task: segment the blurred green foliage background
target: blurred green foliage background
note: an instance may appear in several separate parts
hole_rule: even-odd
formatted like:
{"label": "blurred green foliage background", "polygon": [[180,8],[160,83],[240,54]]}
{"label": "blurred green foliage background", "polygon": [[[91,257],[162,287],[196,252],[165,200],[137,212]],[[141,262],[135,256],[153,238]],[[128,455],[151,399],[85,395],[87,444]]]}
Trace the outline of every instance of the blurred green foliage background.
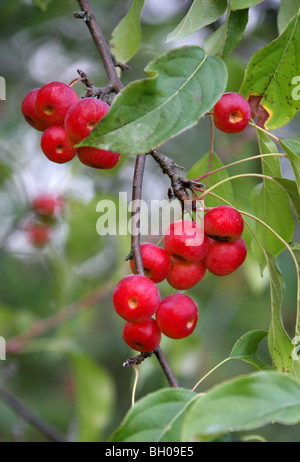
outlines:
{"label": "blurred green foliage background", "polygon": [[[129,236],[99,236],[96,232],[96,205],[99,200],[108,198],[114,200],[118,208],[118,191],[126,191],[130,199],[134,157],[125,158],[113,171],[96,171],[84,166],[76,159],[66,165],[53,164],[46,159],[40,148],[40,134],[26,124],[20,110],[22,100],[27,92],[52,80],[61,80],[67,83],[77,76],[77,69],[83,69],[97,86],[107,85],[106,75],[86,26],[72,15],[78,8],[76,0],[50,1],[44,12],[30,0],[1,0],[0,29],[0,75],[6,79],[6,100],[0,102],[0,335],[8,340],[24,332],[41,319],[46,319],[72,304],[71,312],[78,313],[43,334],[23,344],[21,349],[0,362],[0,381],[28,407],[72,439],[86,441],[107,439],[131,405],[131,395],[134,373],[131,369],[122,367],[123,361],[135,354],[123,342],[121,337],[123,322],[115,315],[112,305],[112,288],[122,276],[130,273],[125,257],[130,249]],[[229,355],[232,347],[241,335],[255,328],[268,330],[270,319],[270,299],[267,273],[262,278],[257,263],[249,253],[246,263],[234,274],[221,279],[210,275],[189,292],[199,305],[199,323],[191,338],[179,341],[163,338],[161,347],[182,387],[192,387],[207,372]],[[142,15],[143,41],[138,53],[130,62],[131,69],[122,74],[123,84],[144,76],[143,70],[147,63],[169,47],[192,43],[202,45],[204,39],[216,26],[208,27],[184,41],[165,44],[166,37],[179,21],[191,3],[180,0],[147,0]],[[252,54],[277,37],[277,15],[279,2],[266,0],[251,10],[250,21],[241,43],[226,61],[229,72],[228,90],[237,92],[242,81],[245,67]],[[55,226],[50,246],[38,249],[29,243],[23,226],[30,213],[30,204],[33,198],[44,192],[64,195],[68,208]],[[208,118],[200,121],[197,126],[164,145],[161,151],[189,170],[209,150],[210,124]],[[232,136],[215,131],[215,150],[225,164],[259,153],[254,130],[250,127],[241,134]],[[18,417],[0,397],[0,441],[48,441],[42,433]],[[277,259],[286,281],[283,315],[286,328],[292,337],[296,307],[296,275],[288,253],[284,252]],[[92,4],[107,40],[131,3],[124,0],[93,0]],[[154,356],[140,365],[137,398],[168,384]],[[143,196],[145,200],[166,198],[169,182],[152,159],[147,159]],[[200,391],[238,374],[251,372],[250,366],[238,361],[231,361],[216,371],[203,382]],[[261,432],[269,441],[298,441],[300,435],[298,427],[276,426],[265,427]],[[244,210],[251,210],[249,196],[258,179],[233,181],[237,205]],[[282,138],[299,138],[299,116],[278,132]],[[260,163],[255,160],[231,169],[231,173],[260,172]],[[96,290],[97,301],[80,306],[77,301]],[[165,282],[158,284],[162,296],[172,293],[172,289]],[[293,177],[289,164],[282,161],[283,176]],[[261,348],[261,356],[269,362],[266,341]],[[80,96],[84,96],[84,87],[79,82],[75,88]],[[294,240],[300,240],[298,230]]]}

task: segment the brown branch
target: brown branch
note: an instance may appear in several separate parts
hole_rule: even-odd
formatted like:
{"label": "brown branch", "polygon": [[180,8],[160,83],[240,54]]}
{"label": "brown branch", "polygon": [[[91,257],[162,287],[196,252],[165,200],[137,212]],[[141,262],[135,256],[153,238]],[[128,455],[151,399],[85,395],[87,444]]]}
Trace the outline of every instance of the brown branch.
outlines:
{"label": "brown branch", "polygon": [[19,400],[16,398],[9,392],[0,384],[0,395],[3,400],[20,416],[48,437],[51,441],[58,442],[68,442],[68,440],[59,432],[51,426],[43,421],[40,417],[35,414],[29,409]]}
{"label": "brown branch", "polygon": [[[91,6],[89,0],[77,0],[81,9],[82,15],[79,16],[84,20],[88,27],[100,56],[108,77],[110,84],[114,89],[117,94],[123,89],[123,86],[116,71],[115,64],[115,60],[105,40],[98,22]],[[141,200],[143,178],[144,174],[146,154],[137,155],[134,172],[133,189],[132,196],[133,200]],[[144,270],[142,260],[140,246],[140,233],[132,233],[131,244],[131,253],[135,263],[137,274],[144,274]],[[170,367],[167,362],[159,346],[154,352],[166,376],[168,381],[171,386],[178,387],[178,383],[174,377]]]}
{"label": "brown branch", "polygon": [[11,354],[18,354],[23,350],[25,343],[42,335],[59,326],[63,323],[71,319],[85,309],[99,302],[111,292],[113,286],[112,282],[108,282],[102,287],[84,297],[80,300],[73,303],[51,316],[43,320],[40,320],[36,322],[26,331],[17,336],[10,339],[6,342],[6,353]]}
{"label": "brown branch", "polygon": [[172,188],[171,193],[174,196],[183,204],[185,200],[190,200],[188,190],[192,191],[193,187],[200,187],[204,188],[204,185],[182,176],[177,171],[177,169],[184,169],[183,167],[177,164],[171,159],[166,156],[157,150],[154,150],[150,153],[153,158],[160,166],[164,174],[167,174],[170,179]]}
{"label": "brown branch", "polygon": [[106,42],[94,12],[89,1],[90,0],[78,0],[79,5],[83,14],[83,18],[88,27],[97,49],[99,53],[110,83],[117,93],[122,90],[123,86],[118,76],[112,57],[111,52],[107,43]]}

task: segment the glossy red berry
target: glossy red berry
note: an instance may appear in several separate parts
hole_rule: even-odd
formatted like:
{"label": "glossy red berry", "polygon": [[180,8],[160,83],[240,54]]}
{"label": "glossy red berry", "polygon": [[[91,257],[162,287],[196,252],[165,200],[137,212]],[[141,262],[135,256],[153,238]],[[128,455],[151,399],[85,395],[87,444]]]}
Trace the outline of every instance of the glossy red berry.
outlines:
{"label": "glossy red berry", "polygon": [[145,320],[155,314],[158,308],[160,301],[160,293],[155,283],[145,276],[141,275],[129,275],[120,280],[115,289],[113,295],[113,302],[114,308],[117,314],[127,321],[133,322],[137,322]]}
{"label": "glossy red berry", "polygon": [[108,113],[109,109],[109,105],[103,101],[95,98],[88,97],[80,100],[70,107],[66,115],[65,120],[65,127],[68,133],[71,137],[76,143],[82,140],[88,136],[90,132],[99,121]]}
{"label": "glossy red berry", "polygon": [[214,122],[216,127],[220,130],[227,133],[236,133],[240,132],[244,130],[248,124],[251,118],[251,110],[250,106],[248,102],[243,96],[238,93],[233,92],[229,92],[224,94],[214,107]]}
{"label": "glossy red berry", "polygon": [[37,215],[41,217],[52,218],[59,216],[62,212],[64,208],[64,201],[62,197],[53,194],[49,194],[45,193],[38,196],[32,201],[32,209]]}
{"label": "glossy red berry", "polygon": [[104,169],[110,169],[116,166],[120,158],[120,155],[112,152],[99,149],[91,147],[79,147],[77,151],[78,158],[83,164],[93,168]]}
{"label": "glossy red berry", "polygon": [[134,323],[130,322],[126,322],[123,329],[123,339],[128,346],[137,351],[142,352],[151,352],[155,350],[159,345],[161,340],[161,333],[158,327],[156,322],[152,317],[141,322]]}
{"label": "glossy red berry", "polygon": [[198,308],[196,303],[191,298],[186,295],[177,293],[165,297],[160,304],[156,314],[156,321],[159,328],[162,333],[167,336],[174,339],[180,339],[189,336],[194,330],[197,324],[198,318]]}
{"label": "glossy red berry", "polygon": [[41,120],[38,116],[36,112],[35,107],[36,96],[39,90],[39,88],[38,88],[31,90],[24,98],[22,102],[21,109],[21,111],[27,123],[34,128],[39,131],[44,131],[48,126],[48,124]]}
{"label": "glossy red berry", "polygon": [[190,262],[194,262],[201,261],[205,256],[209,247],[209,242],[208,238],[204,233],[204,228],[197,223],[190,220],[186,220],[184,221],[178,221],[171,224],[166,232],[164,239],[164,246],[167,253],[172,256],[178,257],[178,256]]}
{"label": "glossy red berry", "polygon": [[216,240],[225,241],[233,241],[238,239],[242,234],[244,227],[244,223],[243,219],[241,215],[235,208],[228,206],[218,206],[212,209],[207,212],[204,218],[204,230],[205,234],[212,238]]}
{"label": "glossy red berry", "polygon": [[172,257],[172,265],[169,273],[167,278],[168,283],[174,288],[178,290],[186,290],[191,288],[201,281],[205,277],[206,273],[206,268],[202,261],[196,262],[188,262],[180,258]]}
{"label": "glossy red berry", "polygon": [[64,125],[64,121],[66,114],[70,107],[78,101],[79,97],[73,89],[65,83],[54,81],[55,82],[50,82],[43,86],[38,92],[36,96],[35,107],[37,115],[49,126],[54,125]]}
{"label": "glossy red berry", "polygon": [[217,276],[225,276],[230,274],[240,267],[246,258],[247,254],[247,248],[244,239],[240,238],[233,242],[228,242],[212,241],[209,248],[208,252],[204,260],[204,264],[211,273]]}
{"label": "glossy red berry", "polygon": [[67,133],[64,127],[59,125],[53,125],[45,130],[42,136],[41,141],[41,146],[42,150],[48,159],[56,163],[65,163],[73,159],[76,154],[76,149],[73,142]]}
{"label": "glossy red berry", "polygon": [[[171,268],[171,258],[164,249],[154,244],[145,242],[140,246],[144,270],[146,276],[156,283],[163,281],[167,276]],[[136,273],[135,267],[134,260],[130,260],[130,266],[133,273]]]}

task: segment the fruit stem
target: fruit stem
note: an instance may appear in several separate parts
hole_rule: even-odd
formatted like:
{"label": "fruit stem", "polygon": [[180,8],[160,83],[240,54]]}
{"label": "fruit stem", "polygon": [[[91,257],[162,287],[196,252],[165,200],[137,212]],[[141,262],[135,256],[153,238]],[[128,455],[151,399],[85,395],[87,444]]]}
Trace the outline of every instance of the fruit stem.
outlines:
{"label": "fruit stem", "polygon": [[280,139],[268,131],[264,129],[256,124],[252,122],[249,122],[249,126],[250,125],[266,134],[268,136],[273,139],[277,142],[280,143]]}

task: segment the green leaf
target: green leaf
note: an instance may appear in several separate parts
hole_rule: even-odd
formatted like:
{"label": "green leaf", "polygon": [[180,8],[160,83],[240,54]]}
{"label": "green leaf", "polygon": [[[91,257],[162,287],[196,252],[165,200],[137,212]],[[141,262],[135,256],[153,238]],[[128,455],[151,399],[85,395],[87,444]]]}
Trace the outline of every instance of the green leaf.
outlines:
{"label": "green leaf", "polygon": [[127,13],[114,30],[109,44],[112,52],[118,61],[122,63],[126,63],[135,55],[139,48],[141,42],[142,36],[140,24],[140,15],[145,2],[145,0],[133,0]]}
{"label": "green leaf", "polygon": [[[195,179],[200,177],[208,172],[209,164],[210,153],[208,152],[198,161],[194,165],[187,174],[187,177],[191,179]],[[213,192],[219,196],[230,202],[234,201],[232,184],[228,181],[214,189]],[[223,169],[215,173],[210,174],[208,178],[203,181],[206,186],[209,187],[229,177],[226,169]],[[216,153],[213,152],[210,167],[210,171],[215,170],[224,166],[224,165]],[[219,199],[212,197],[214,196],[207,195],[205,199],[205,203],[207,207],[213,207],[219,205]]]}
{"label": "green leaf", "polygon": [[[288,196],[280,185],[268,179],[264,179],[263,182],[255,187],[251,199],[253,208],[257,217],[265,223],[283,238],[286,242],[290,242],[293,237],[295,223]],[[257,222],[256,225],[256,235],[264,249],[276,256],[286,247],[276,236],[263,225]],[[280,161],[278,156],[266,157],[262,159],[262,170],[264,175],[273,178],[281,178],[281,170]],[[276,153],[277,149],[274,143],[263,133],[259,131],[258,136],[259,145],[261,154]]]}
{"label": "green leaf", "polygon": [[200,395],[196,401],[190,407],[184,420],[181,441],[187,442],[192,441],[212,441],[221,435],[231,432],[252,430],[274,422],[289,425],[297,424],[300,419],[300,387],[298,382],[292,377],[273,371],[262,371],[249,375],[238,377],[220,384],[207,391],[204,395]]}
{"label": "green leaf", "polygon": [[258,347],[260,343],[268,334],[268,332],[261,330],[257,329],[249,332],[243,335],[235,344],[229,356],[230,358],[239,359],[244,361],[250,364],[257,369],[264,369],[269,367],[260,357],[258,353]]}
{"label": "green leaf", "polygon": [[193,391],[183,389],[167,388],[150,394],[138,401],[128,412],[120,426],[114,433],[109,441],[114,442],[178,442],[183,418],[189,405],[197,396]]}
{"label": "green leaf", "polygon": [[282,320],[281,311],[284,289],[284,279],[282,274],[277,265],[276,260],[273,255],[267,252],[267,264],[270,277],[271,310],[271,321],[268,338],[269,351],[273,361],[273,366],[278,370],[283,372],[290,373],[292,366],[292,352],[293,346],[289,337],[284,328]]}
{"label": "green leaf", "polygon": [[194,126],[205,113],[210,110],[220,98],[226,88],[227,76],[227,70],[224,62],[217,57],[208,57],[199,46],[190,46],[171,50],[151,62],[145,69],[148,78],[133,82],[123,89],[115,99],[108,114],[99,122],[88,137],[79,144],[83,146],[91,146],[114,152],[130,155],[142,154],[151,151],[182,132]]}
{"label": "green leaf", "polygon": [[238,10],[248,8],[256,5],[262,2],[264,0],[230,0],[231,9],[234,10]]}
{"label": "green leaf", "polygon": [[225,12],[227,8],[227,0],[194,0],[194,1],[187,14],[175,29],[169,34],[167,38],[167,42],[183,39],[191,35],[195,32],[212,23],[219,19]]}
{"label": "green leaf", "polygon": [[296,216],[299,222],[300,222],[300,199],[298,189],[295,181],[284,178],[275,178],[276,182],[277,182],[283,187],[287,194],[291,202]]}
{"label": "green leaf", "polygon": [[76,354],[70,354],[71,366],[72,366],[76,401],[78,424],[78,442],[97,442],[101,440],[101,435],[106,426],[110,423],[115,397],[115,391],[112,379],[106,370],[85,355],[80,353]]}
{"label": "green leaf", "polygon": [[243,10],[233,11],[229,11],[226,20],[222,26],[204,40],[204,48],[207,54],[214,55],[216,54],[223,58],[230,54],[233,50],[238,44],[242,38],[243,33],[247,25],[249,16],[247,8]]}
{"label": "green leaf", "polygon": [[34,4],[35,5],[43,11],[46,11],[48,7],[48,4],[52,2],[54,0],[32,0],[32,1]]}
{"label": "green leaf", "polygon": [[295,140],[280,140],[280,143],[284,150],[290,162],[294,173],[297,186],[299,194],[300,194],[300,142],[299,142]]}
{"label": "green leaf", "polygon": [[281,0],[278,15],[277,21],[278,25],[278,30],[280,34],[283,32],[287,25],[290,20],[297,14],[300,7],[300,0]]}
{"label": "green leaf", "polygon": [[286,125],[295,115],[299,109],[299,100],[293,98],[291,87],[294,77],[300,75],[300,27],[299,16],[296,16],[288,25],[282,34],[272,42],[252,56],[247,67],[244,80],[240,92],[244,97],[250,100],[252,107],[252,113],[253,117],[259,116],[258,124],[267,129],[275,129]]}

